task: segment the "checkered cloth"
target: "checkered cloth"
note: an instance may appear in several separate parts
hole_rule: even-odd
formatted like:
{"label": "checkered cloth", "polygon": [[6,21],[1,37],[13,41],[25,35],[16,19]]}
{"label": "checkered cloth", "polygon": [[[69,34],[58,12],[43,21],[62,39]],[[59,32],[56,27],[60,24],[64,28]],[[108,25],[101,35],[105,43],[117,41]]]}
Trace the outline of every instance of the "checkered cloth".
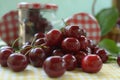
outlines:
{"label": "checkered cloth", "polygon": [[75,14],[71,17],[66,20],[66,22],[68,25],[72,25],[77,24],[78,25],[82,25],[82,28],[86,30],[87,32],[87,38],[92,40],[96,43],[98,43],[100,39],[101,33],[99,25],[97,21],[92,15],[85,13],[78,13],[76,14]]}
{"label": "checkered cloth", "polygon": [[92,74],[83,72],[81,69],[77,69],[73,71],[66,71],[64,75],[58,78],[49,78],[43,70],[42,68],[36,68],[30,65],[22,72],[17,72],[19,73],[11,71],[9,68],[4,68],[0,66],[0,80],[120,80],[120,67],[115,63],[105,63],[107,64],[103,64],[103,66],[101,70],[100,71],[100,72]]}
{"label": "checkered cloth", "polygon": [[16,11],[11,11],[7,13],[3,16],[1,21],[0,22],[0,35],[1,39],[2,39],[9,45],[11,45],[15,39],[16,40],[18,37],[18,12]]}

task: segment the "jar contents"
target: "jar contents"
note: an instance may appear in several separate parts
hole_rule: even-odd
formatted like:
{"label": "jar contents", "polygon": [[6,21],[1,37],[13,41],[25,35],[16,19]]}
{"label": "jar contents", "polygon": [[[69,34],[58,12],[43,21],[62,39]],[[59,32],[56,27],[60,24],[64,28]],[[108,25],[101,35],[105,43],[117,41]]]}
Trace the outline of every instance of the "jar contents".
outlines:
{"label": "jar contents", "polygon": [[45,33],[45,28],[47,28],[51,29],[52,27],[52,25],[50,23],[46,18],[42,17],[41,13],[40,15],[40,10],[38,9],[29,9],[28,12],[28,16],[25,20],[24,22],[25,26],[26,42],[27,41],[32,40],[29,38],[33,38],[31,37],[36,33],[40,32]]}

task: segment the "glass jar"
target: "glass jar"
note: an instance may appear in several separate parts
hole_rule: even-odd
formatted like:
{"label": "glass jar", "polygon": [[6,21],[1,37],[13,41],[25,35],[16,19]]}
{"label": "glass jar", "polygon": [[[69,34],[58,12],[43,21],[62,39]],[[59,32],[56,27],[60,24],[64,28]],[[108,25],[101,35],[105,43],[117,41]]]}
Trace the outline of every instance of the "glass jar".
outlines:
{"label": "glass jar", "polygon": [[[58,7],[56,4],[50,4],[48,3],[44,5],[44,9],[45,8],[43,12],[43,17],[47,18],[48,20],[49,21],[50,21],[53,26],[54,29],[60,29],[65,26],[65,25],[62,19],[58,19],[57,17],[57,13]],[[46,31],[49,30],[49,26],[47,30],[46,28]],[[52,14],[47,13],[50,12]],[[46,12],[46,13],[45,14],[45,12]]]}
{"label": "glass jar", "polygon": [[[44,4],[44,9],[41,14],[42,14],[44,18],[46,18],[50,23],[51,21],[51,23],[54,29],[55,28],[57,27],[55,25],[58,20],[57,17],[56,13],[58,8],[59,7],[55,4],[51,4],[47,3],[48,4]],[[49,29],[49,27],[47,27],[46,30],[47,32]]]}
{"label": "glass jar", "polygon": [[18,6],[19,23],[20,27],[19,28],[19,36],[20,38],[19,45],[23,45],[26,42],[31,42],[35,33],[41,32],[44,33],[48,31],[53,28],[54,25],[53,24],[54,20],[55,22],[56,17],[54,13],[55,13],[58,7],[56,6],[58,5],[52,4],[47,4],[35,3],[31,3],[21,2],[23,3],[19,3]]}

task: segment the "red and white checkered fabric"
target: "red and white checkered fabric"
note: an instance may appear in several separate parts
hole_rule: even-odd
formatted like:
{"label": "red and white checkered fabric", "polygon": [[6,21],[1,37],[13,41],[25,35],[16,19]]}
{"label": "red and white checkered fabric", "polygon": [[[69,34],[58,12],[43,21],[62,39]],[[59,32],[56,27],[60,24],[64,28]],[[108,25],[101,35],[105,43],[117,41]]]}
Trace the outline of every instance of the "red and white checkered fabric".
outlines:
{"label": "red and white checkered fabric", "polygon": [[101,31],[99,25],[97,21],[92,15],[85,13],[79,13],[75,14],[71,17],[66,20],[66,23],[69,25],[74,25],[74,24],[78,25],[82,25],[82,28],[86,30],[87,34],[87,38],[92,40],[96,43],[98,43],[100,40],[101,35]]}
{"label": "red and white checkered fabric", "polygon": [[1,21],[0,22],[0,37],[9,45],[11,45],[13,42],[14,41],[18,38],[18,12],[16,11],[11,11],[7,13],[3,16]]}

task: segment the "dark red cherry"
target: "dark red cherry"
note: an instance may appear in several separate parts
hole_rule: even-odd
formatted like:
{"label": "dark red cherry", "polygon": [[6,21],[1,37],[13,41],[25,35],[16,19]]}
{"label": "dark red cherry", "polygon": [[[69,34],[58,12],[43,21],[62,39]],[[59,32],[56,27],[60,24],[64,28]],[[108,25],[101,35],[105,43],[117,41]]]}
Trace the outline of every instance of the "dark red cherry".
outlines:
{"label": "dark red cherry", "polygon": [[90,54],[88,55],[83,58],[81,67],[84,72],[91,73],[96,73],[100,71],[102,67],[103,64],[101,59],[98,55],[92,54]]}
{"label": "dark red cherry", "polygon": [[103,63],[107,62],[108,58],[108,52],[107,54],[106,50],[102,49],[98,49],[96,52],[96,53],[101,59]]}
{"label": "dark red cherry", "polygon": [[64,74],[66,70],[65,66],[65,62],[63,58],[59,56],[51,56],[49,57],[44,61],[43,68],[46,74],[50,77],[60,77]]}
{"label": "dark red cherry", "polygon": [[39,33],[34,34],[34,37],[37,39],[46,37],[45,36],[45,34],[41,32],[37,32]]}
{"label": "dark red cherry", "polygon": [[67,37],[73,37],[78,38],[82,35],[86,36],[86,34],[85,30],[81,29],[81,27],[77,25],[68,25],[70,26],[66,26],[63,31],[64,35]]}
{"label": "dark red cherry", "polygon": [[29,64],[29,53],[32,48],[32,46],[30,45],[23,45],[20,50],[20,53],[26,56],[28,61]]}
{"label": "dark red cherry", "polygon": [[62,42],[62,49],[69,51],[78,51],[80,49],[80,45],[81,46],[79,41],[78,40],[78,39],[72,37],[69,37],[65,38]]}
{"label": "dark red cherry", "polygon": [[0,49],[0,50],[7,49],[8,49],[14,52],[15,51],[12,47],[8,46],[2,46]]}
{"label": "dark red cherry", "polygon": [[32,46],[30,45],[23,45],[20,50],[20,53],[26,55],[28,55],[30,51],[32,48]]}
{"label": "dark red cherry", "polygon": [[29,52],[29,56],[30,62],[33,66],[38,67],[42,67],[44,61],[46,57],[44,50],[41,48],[34,48]]}
{"label": "dark red cherry", "polygon": [[79,51],[74,54],[76,55],[74,55],[77,60],[77,67],[81,67],[82,59],[88,54],[82,51]]}
{"label": "dark red cherry", "polygon": [[64,52],[60,49],[57,49],[53,50],[53,51],[52,55],[55,56],[62,56],[60,57],[64,56]]}
{"label": "dark red cherry", "polygon": [[62,39],[62,32],[58,30],[54,29],[50,30],[48,33],[47,31],[45,38],[46,36],[46,41],[47,45],[51,46],[55,46],[61,43]]}
{"label": "dark red cherry", "polygon": [[79,40],[79,41],[81,45],[80,50],[86,50],[86,49],[88,46],[88,41],[86,37],[82,35],[81,35],[78,40]]}
{"label": "dark red cherry", "polygon": [[4,50],[0,50],[0,62],[1,66],[5,67],[9,66],[7,64],[7,60],[9,56],[14,52],[9,49],[2,49]]}
{"label": "dark red cherry", "polygon": [[91,48],[88,47],[84,50],[82,51],[85,52],[87,54],[92,54],[92,52]]}
{"label": "dark red cherry", "polygon": [[93,46],[95,47],[92,47],[91,52],[92,50],[92,54],[96,54],[97,50],[101,49],[97,46]]}
{"label": "dark red cherry", "polygon": [[35,46],[39,46],[44,43],[45,43],[45,38],[39,38],[35,40],[34,44]]}
{"label": "dark red cherry", "polygon": [[12,54],[8,57],[7,64],[9,68],[15,72],[18,72],[22,71],[27,67],[28,63],[26,56],[22,54],[17,53],[13,53],[15,54]]}
{"label": "dark red cherry", "polygon": [[44,50],[46,57],[51,56],[52,55],[52,51],[53,51],[52,47],[48,46],[46,43],[42,43],[44,44],[41,44],[41,48]]}
{"label": "dark red cherry", "polygon": [[65,61],[65,65],[67,70],[69,71],[74,70],[77,66],[77,61],[74,55],[68,54],[67,54],[63,56],[63,58]]}

